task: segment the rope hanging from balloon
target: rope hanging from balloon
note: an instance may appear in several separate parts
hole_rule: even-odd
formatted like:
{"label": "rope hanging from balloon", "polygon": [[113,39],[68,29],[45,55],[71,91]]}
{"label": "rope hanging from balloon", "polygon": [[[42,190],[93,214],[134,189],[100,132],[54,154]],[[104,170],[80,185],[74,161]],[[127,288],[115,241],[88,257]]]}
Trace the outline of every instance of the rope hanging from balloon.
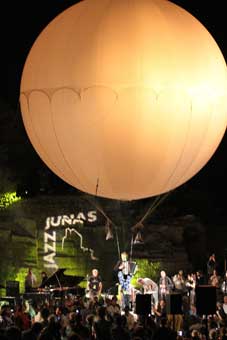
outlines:
{"label": "rope hanging from balloon", "polygon": [[135,232],[139,230],[137,229],[141,229],[144,228],[143,222],[144,222],[146,218],[152,214],[155,210],[169,195],[171,191],[169,192],[168,192],[163,195],[159,195],[150,206],[144,215],[136,224],[131,227],[132,232]]}
{"label": "rope hanging from balloon", "polygon": [[[114,229],[116,240],[117,249],[119,260],[121,256],[120,241],[119,243],[118,227],[105,212],[103,208],[98,203],[97,196],[98,198],[99,180],[99,176],[97,179],[95,191],[95,195],[93,196],[89,196],[91,195],[84,194],[84,198],[98,210],[103,216],[106,220],[105,229],[108,233],[108,231],[112,231],[112,227]],[[135,224],[131,227],[132,235],[130,243],[130,258],[132,258],[134,239],[134,235],[140,231],[144,228],[144,221],[152,214],[153,214],[156,209],[169,195],[171,191],[168,192],[162,195],[158,195],[149,207],[141,219]],[[21,113],[20,112],[20,104],[19,100],[17,104],[16,113]],[[15,119],[18,119],[18,115],[16,114]],[[107,241],[110,238],[106,238]]]}
{"label": "rope hanging from balloon", "polygon": [[98,204],[97,199],[96,199],[94,203],[94,196],[92,200],[92,197],[85,194],[84,195],[84,199],[85,199],[91,204],[104,216],[106,220],[105,229],[110,228],[111,224],[112,225],[115,231],[116,236],[117,248],[119,259],[120,259],[121,250],[120,249],[119,239],[117,230],[117,226],[107,215],[104,211],[102,207]]}
{"label": "rope hanging from balloon", "polygon": [[160,195],[156,197],[154,201],[149,207],[146,212],[143,216],[136,224],[131,227],[132,235],[131,242],[130,255],[131,260],[133,256],[133,249],[134,239],[133,235],[140,233],[140,232],[144,227],[144,222],[157,208],[170,194],[172,192],[170,191],[162,195]]}
{"label": "rope hanging from balloon", "polygon": [[[143,216],[138,222],[131,227],[132,235],[130,246],[130,258],[132,259],[133,252],[134,234],[140,231],[144,228],[144,222],[157,208],[170,194],[171,190],[163,195],[160,195],[156,197]],[[121,250],[120,247],[118,232],[118,227],[105,212],[98,202],[96,195],[95,197],[89,196],[85,194],[84,197],[87,201],[91,204],[105,217],[106,221],[105,228],[106,230],[110,230],[111,226],[113,227],[115,232],[116,238],[117,248],[119,259],[120,259]]]}

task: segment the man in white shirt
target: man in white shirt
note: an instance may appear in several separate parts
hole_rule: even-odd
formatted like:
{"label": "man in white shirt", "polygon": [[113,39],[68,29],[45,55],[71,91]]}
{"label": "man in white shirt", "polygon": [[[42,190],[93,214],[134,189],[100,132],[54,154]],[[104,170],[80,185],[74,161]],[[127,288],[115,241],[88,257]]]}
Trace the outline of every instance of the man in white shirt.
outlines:
{"label": "man in white shirt", "polygon": [[143,288],[143,293],[146,294],[151,294],[154,300],[153,302],[155,306],[157,305],[158,301],[158,286],[154,281],[149,278],[139,278],[138,280],[137,278],[137,283],[139,283]]}
{"label": "man in white shirt", "polygon": [[25,292],[27,293],[32,292],[33,288],[34,289],[37,282],[37,281],[36,277],[32,271],[31,267],[30,269],[29,267],[28,272],[25,278]]}

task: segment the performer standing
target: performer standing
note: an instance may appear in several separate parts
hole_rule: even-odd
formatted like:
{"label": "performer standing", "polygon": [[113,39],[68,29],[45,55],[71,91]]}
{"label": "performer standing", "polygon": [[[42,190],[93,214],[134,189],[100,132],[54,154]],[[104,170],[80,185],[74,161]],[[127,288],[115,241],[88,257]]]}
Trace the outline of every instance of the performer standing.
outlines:
{"label": "performer standing", "polygon": [[152,300],[154,301],[151,301],[153,306],[154,305],[157,306],[158,302],[158,286],[154,281],[149,278],[138,278],[136,282],[143,286],[143,294],[151,294],[153,299]]}
{"label": "performer standing", "polygon": [[44,271],[42,271],[41,274],[41,279],[40,288],[44,288],[45,287],[45,283],[48,278],[47,273]]}
{"label": "performer standing", "polygon": [[212,275],[214,270],[217,269],[217,265],[216,260],[214,252],[213,254],[211,254],[207,262],[207,269],[208,281],[210,277]]}
{"label": "performer standing", "polygon": [[167,293],[168,295],[173,288],[173,284],[170,278],[167,276],[165,271],[163,269],[160,273],[159,286],[159,298],[164,300]]}
{"label": "performer standing", "polygon": [[132,276],[131,272],[130,263],[128,260],[128,255],[126,252],[122,252],[124,253],[121,253],[121,261],[119,261],[117,265],[118,269],[118,278],[120,286],[121,291],[123,295],[123,299],[122,304],[123,304],[122,308],[125,308],[127,305],[129,308],[130,300],[130,283]]}
{"label": "performer standing", "polygon": [[227,271],[225,271],[221,287],[222,293],[225,295],[227,295]]}
{"label": "performer standing", "polygon": [[100,295],[102,290],[102,280],[97,269],[92,269],[92,275],[89,277],[88,282],[88,288],[87,286],[89,293],[89,298],[93,298]]}
{"label": "performer standing", "polygon": [[29,267],[28,272],[25,278],[25,292],[27,293],[32,292],[37,281],[36,277],[33,273],[31,267],[30,269]]}
{"label": "performer standing", "polygon": [[175,293],[176,292],[183,294],[186,293],[186,289],[185,280],[183,273],[183,270],[179,270],[178,273],[175,274],[172,279],[173,281]]}
{"label": "performer standing", "polygon": [[186,286],[187,292],[188,298],[189,296],[190,305],[194,305],[195,303],[195,295],[196,279],[196,275],[193,273],[189,274],[188,273],[187,278],[185,284]]}

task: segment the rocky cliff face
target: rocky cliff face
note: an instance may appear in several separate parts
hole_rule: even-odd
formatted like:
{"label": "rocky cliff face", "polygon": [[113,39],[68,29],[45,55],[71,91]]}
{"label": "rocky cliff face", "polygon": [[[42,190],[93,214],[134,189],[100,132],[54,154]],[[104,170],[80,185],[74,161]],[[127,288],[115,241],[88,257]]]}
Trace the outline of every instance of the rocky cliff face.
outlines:
{"label": "rocky cliff face", "polygon": [[186,216],[175,218],[168,221],[164,224],[150,225],[146,226],[144,233],[145,242],[144,247],[138,246],[135,250],[136,256],[149,258],[153,261],[157,261],[161,262],[165,270],[170,273],[175,273],[181,269],[188,272],[196,269],[203,268],[206,260],[206,232],[204,226],[199,222],[195,216],[191,215],[186,215]]}
{"label": "rocky cliff face", "polygon": [[[109,288],[113,283],[113,269],[118,259],[118,249],[132,251],[133,258],[145,258],[152,262],[160,262],[160,267],[166,270],[171,275],[180,269],[187,271],[203,266],[206,254],[206,233],[204,227],[193,214],[151,224],[148,220],[141,232],[144,243],[131,245],[132,236],[131,227],[135,222],[134,218],[139,212],[133,204],[123,204],[113,201],[109,201],[100,208],[100,204],[94,204],[81,197],[66,195],[68,196],[42,196],[21,201],[0,212],[1,221],[0,226],[0,245],[2,252],[0,270],[0,284],[8,280],[19,280],[21,284],[21,290],[23,290],[23,280],[28,267],[32,267],[39,280],[41,271],[46,270],[49,276],[58,268],[66,268],[66,274],[86,277],[94,267],[99,269],[104,281],[104,287]],[[106,240],[107,221],[110,216],[110,221],[109,225],[112,229],[113,239]]]}

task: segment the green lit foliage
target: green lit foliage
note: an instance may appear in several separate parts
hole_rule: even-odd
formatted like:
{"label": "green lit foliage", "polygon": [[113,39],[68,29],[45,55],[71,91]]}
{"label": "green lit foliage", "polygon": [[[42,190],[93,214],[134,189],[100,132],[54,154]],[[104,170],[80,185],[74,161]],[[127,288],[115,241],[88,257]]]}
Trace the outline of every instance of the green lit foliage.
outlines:
{"label": "green lit foliage", "polygon": [[159,276],[161,264],[158,262],[153,263],[151,262],[147,259],[136,259],[137,266],[137,270],[135,275],[133,277],[131,282],[133,286],[138,287],[140,286],[138,285],[137,284],[137,279],[140,278],[144,278],[146,277],[151,279],[156,282],[157,282]]}
{"label": "green lit foliage", "polygon": [[[2,256],[1,257],[2,259],[0,263],[0,284],[4,286],[5,286],[7,280],[13,280],[14,278],[15,272],[15,268],[12,262],[12,258],[13,258],[12,254],[12,250],[10,246],[10,233],[4,230],[5,231],[0,232],[0,247]],[[2,290],[0,293],[2,294]]]}
{"label": "green lit foliage", "polygon": [[0,186],[0,193],[10,192],[14,192],[16,188],[16,184],[13,179],[14,176],[13,175],[12,171],[9,167],[5,166],[5,164],[7,161],[9,151],[8,149],[8,145],[0,145],[0,179],[1,177]]}
{"label": "green lit foliage", "polygon": [[0,209],[4,209],[17,202],[21,200],[21,197],[18,197],[16,194],[16,192],[7,192],[3,194],[0,197]]}
{"label": "green lit foliage", "polygon": [[15,276],[15,280],[20,282],[19,283],[20,292],[24,292],[25,287],[24,286],[25,282],[25,278],[27,274],[28,270],[28,268],[20,268],[16,274]]}
{"label": "green lit foliage", "polygon": [[[36,267],[37,255],[36,243],[33,238],[13,234],[10,230],[2,229],[4,230],[0,230],[0,248],[3,255],[0,264],[0,284],[6,287],[6,281],[11,280],[15,280],[20,282],[20,292],[23,292],[24,288],[24,283],[25,275],[29,267]],[[0,293],[1,295],[5,295],[4,291]]]}

